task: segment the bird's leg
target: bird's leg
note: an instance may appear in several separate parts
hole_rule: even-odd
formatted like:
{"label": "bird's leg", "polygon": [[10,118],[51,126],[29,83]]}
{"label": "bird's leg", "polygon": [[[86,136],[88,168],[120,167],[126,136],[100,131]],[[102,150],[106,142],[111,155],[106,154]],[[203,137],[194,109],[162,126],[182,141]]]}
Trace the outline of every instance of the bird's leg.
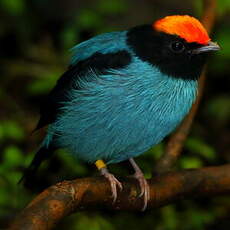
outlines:
{"label": "bird's leg", "polygon": [[144,204],[142,210],[143,212],[146,209],[148,201],[149,201],[150,197],[150,191],[149,186],[144,176],[144,175],[139,167],[135,162],[133,158],[130,158],[129,161],[130,162],[132,166],[135,171],[134,175],[132,176],[138,180],[141,190],[140,197],[143,196],[144,202]]}
{"label": "bird's leg", "polygon": [[107,169],[106,165],[103,160],[97,160],[95,163],[96,167],[97,167],[101,174],[102,175],[109,181],[111,188],[112,193],[113,203],[116,201],[117,197],[117,185],[121,191],[122,189],[122,185],[116,178],[113,174],[109,173],[108,169]]}

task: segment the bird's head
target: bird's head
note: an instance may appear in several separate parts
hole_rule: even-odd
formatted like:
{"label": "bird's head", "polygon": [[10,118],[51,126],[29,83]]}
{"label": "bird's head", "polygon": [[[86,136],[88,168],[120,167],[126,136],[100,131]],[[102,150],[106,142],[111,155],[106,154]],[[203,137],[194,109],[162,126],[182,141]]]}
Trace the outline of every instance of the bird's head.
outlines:
{"label": "bird's head", "polygon": [[157,67],[164,73],[173,77],[188,79],[198,79],[208,53],[212,51],[216,51],[220,49],[220,47],[210,39],[207,32],[201,23],[193,17],[186,15],[175,15],[173,16],[168,16],[158,20],[151,25],[138,26],[129,30],[127,42],[129,46],[133,49],[137,56],[143,60],[148,62]]}

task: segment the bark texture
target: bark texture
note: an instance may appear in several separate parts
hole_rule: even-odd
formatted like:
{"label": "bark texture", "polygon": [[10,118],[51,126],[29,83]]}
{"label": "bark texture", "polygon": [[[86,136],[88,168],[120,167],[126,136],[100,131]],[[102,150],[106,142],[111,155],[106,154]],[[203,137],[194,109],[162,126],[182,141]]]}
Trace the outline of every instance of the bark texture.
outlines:
{"label": "bark texture", "polygon": [[[108,181],[101,177],[91,177],[89,178],[78,179],[71,181],[64,181],[50,187],[37,196],[17,217],[9,229],[12,230],[47,230],[51,229],[62,219],[66,216],[74,212],[85,209],[92,209],[105,208],[115,210],[127,210],[131,211],[140,210],[143,206],[143,201],[139,194],[140,192],[138,184],[135,179],[120,179],[123,185],[123,190],[118,193],[118,198],[116,203],[112,204],[111,190]],[[230,193],[230,164],[217,167],[208,167],[199,169],[185,170],[178,172],[172,172],[161,175],[147,181],[150,187],[150,200],[147,209],[157,208],[182,199],[190,199],[193,197],[208,197],[217,195]]]}

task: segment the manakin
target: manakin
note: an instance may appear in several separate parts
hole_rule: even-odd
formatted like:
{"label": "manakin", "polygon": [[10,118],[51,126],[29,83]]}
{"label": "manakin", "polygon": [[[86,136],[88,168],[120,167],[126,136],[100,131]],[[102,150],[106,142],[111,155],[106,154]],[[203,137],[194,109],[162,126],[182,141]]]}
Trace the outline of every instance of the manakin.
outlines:
{"label": "manakin", "polygon": [[77,45],[72,49],[73,55],[69,68],[60,78],[43,103],[41,109],[41,116],[36,129],[47,126],[47,133],[40,147],[22,180],[27,180],[32,176],[43,160],[47,159],[57,148],[66,148],[70,154],[90,163],[95,163],[101,174],[107,178],[111,186],[113,201],[117,199],[117,187],[122,190],[122,184],[107,169],[108,164],[129,160],[135,171],[134,177],[139,181],[143,198],[143,211],[147,206],[149,198],[149,188],[146,180],[141,170],[133,159],[161,141],[167,135],[175,129],[189,111],[196,97],[198,81],[207,56],[210,52],[219,50],[219,46],[211,41],[206,31],[200,22],[193,17],[186,15],[174,15],[160,19],[152,24],[138,26],[124,31],[107,33],[99,35]]}

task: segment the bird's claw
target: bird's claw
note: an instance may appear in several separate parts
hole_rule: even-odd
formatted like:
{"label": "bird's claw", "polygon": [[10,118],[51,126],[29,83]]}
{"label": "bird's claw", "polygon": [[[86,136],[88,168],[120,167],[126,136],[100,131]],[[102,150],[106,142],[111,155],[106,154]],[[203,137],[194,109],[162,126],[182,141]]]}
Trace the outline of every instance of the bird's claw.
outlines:
{"label": "bird's claw", "polygon": [[144,203],[144,204],[141,210],[144,211],[147,207],[148,202],[150,199],[150,191],[149,186],[146,179],[145,180],[144,176],[142,172],[137,172],[131,177],[133,177],[138,180],[140,187],[141,191],[140,192],[139,197],[142,197],[143,195]]}
{"label": "bird's claw", "polygon": [[122,186],[121,182],[119,182],[113,174],[109,173],[109,172],[106,168],[102,168],[101,170],[101,174],[109,181],[111,188],[112,193],[113,203],[114,204],[117,198],[117,186],[121,191],[123,187]]}

